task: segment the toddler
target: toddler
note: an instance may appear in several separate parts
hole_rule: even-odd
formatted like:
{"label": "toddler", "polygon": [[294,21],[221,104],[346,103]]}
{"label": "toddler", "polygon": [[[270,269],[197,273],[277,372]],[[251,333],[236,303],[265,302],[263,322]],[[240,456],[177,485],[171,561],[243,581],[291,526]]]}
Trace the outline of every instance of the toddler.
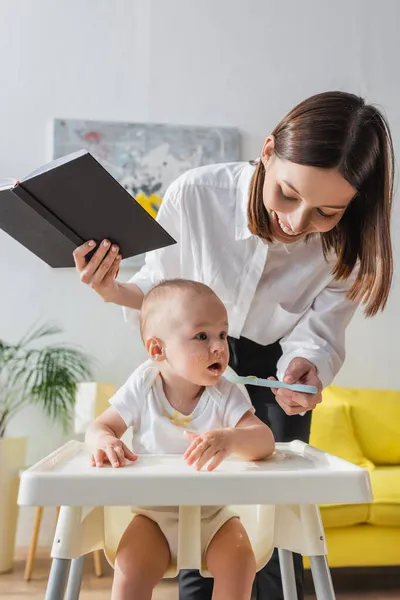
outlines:
{"label": "toddler", "polygon": [[[179,279],[161,282],[144,297],[141,313],[141,335],[150,359],[137,368],[127,381],[110,400],[111,406],[88,428],[86,442],[92,454],[92,465],[100,468],[106,461],[116,468],[125,466],[128,461],[136,461],[139,454],[182,454],[185,461],[196,469],[214,470],[228,455],[235,454],[247,460],[259,460],[271,455],[274,450],[274,440],[271,430],[256,417],[250,401],[240,388],[222,377],[229,361],[227,312],[223,304],[210,288],[198,282]],[[178,507],[133,507],[133,517],[120,542],[116,555],[112,600],[151,600],[153,589],[163,577],[170,562],[177,559]],[[214,579],[213,600],[250,600],[255,571],[255,558],[246,531],[235,513],[229,507],[207,506],[201,512],[201,539],[203,560]],[[119,439],[131,425],[133,433],[133,452]]]}

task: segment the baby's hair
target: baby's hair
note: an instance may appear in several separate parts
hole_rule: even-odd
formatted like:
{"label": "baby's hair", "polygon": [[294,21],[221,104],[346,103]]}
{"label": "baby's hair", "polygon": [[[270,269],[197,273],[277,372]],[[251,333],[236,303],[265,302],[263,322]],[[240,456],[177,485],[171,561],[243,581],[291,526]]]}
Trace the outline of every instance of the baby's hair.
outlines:
{"label": "baby's hair", "polygon": [[150,290],[145,296],[143,300],[140,315],[140,332],[143,342],[145,342],[145,329],[150,317],[156,313],[158,306],[164,302],[173,293],[182,292],[191,292],[197,295],[210,295],[217,296],[210,287],[200,282],[187,279],[177,278],[162,281]]}

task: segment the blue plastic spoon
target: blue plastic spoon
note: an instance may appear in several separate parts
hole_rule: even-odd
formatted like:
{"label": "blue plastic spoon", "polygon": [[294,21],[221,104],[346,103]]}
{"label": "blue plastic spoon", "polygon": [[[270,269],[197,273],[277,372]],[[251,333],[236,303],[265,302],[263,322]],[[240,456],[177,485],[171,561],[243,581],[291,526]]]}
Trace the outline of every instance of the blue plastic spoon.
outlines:
{"label": "blue plastic spoon", "polygon": [[271,388],[283,388],[291,390],[297,392],[311,394],[316,394],[319,390],[314,386],[307,385],[301,384],[290,384],[279,381],[260,378],[253,376],[242,376],[234,375],[229,373],[225,373],[224,376],[226,379],[233,383],[247,385],[252,385]]}

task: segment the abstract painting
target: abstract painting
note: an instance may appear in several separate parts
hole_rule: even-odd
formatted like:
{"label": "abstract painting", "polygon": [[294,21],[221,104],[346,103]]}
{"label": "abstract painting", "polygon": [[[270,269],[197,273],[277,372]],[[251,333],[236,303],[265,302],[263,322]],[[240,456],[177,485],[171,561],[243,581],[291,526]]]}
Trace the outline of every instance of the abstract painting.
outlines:
{"label": "abstract painting", "polygon": [[[124,123],[103,121],[56,119],[54,123],[53,146],[53,159],[83,148],[88,150],[129,192],[155,219],[165,192],[169,184],[184,172],[195,167],[216,163],[236,161],[240,158],[240,135],[238,129],[225,127],[211,127],[144,123]],[[122,266],[137,268],[143,264],[144,257],[140,256],[122,261]]]}

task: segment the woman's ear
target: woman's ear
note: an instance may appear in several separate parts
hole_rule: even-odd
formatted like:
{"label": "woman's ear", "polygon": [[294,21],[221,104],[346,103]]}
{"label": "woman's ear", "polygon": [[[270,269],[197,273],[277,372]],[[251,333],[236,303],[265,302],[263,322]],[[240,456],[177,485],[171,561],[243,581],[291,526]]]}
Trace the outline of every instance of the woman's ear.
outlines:
{"label": "woman's ear", "polygon": [[150,358],[155,361],[165,360],[165,354],[162,341],[154,337],[152,337],[145,341],[145,346]]}
{"label": "woman's ear", "polygon": [[264,144],[261,155],[261,160],[265,168],[269,159],[270,159],[274,152],[275,142],[275,138],[271,135],[272,136],[268,136]]}

